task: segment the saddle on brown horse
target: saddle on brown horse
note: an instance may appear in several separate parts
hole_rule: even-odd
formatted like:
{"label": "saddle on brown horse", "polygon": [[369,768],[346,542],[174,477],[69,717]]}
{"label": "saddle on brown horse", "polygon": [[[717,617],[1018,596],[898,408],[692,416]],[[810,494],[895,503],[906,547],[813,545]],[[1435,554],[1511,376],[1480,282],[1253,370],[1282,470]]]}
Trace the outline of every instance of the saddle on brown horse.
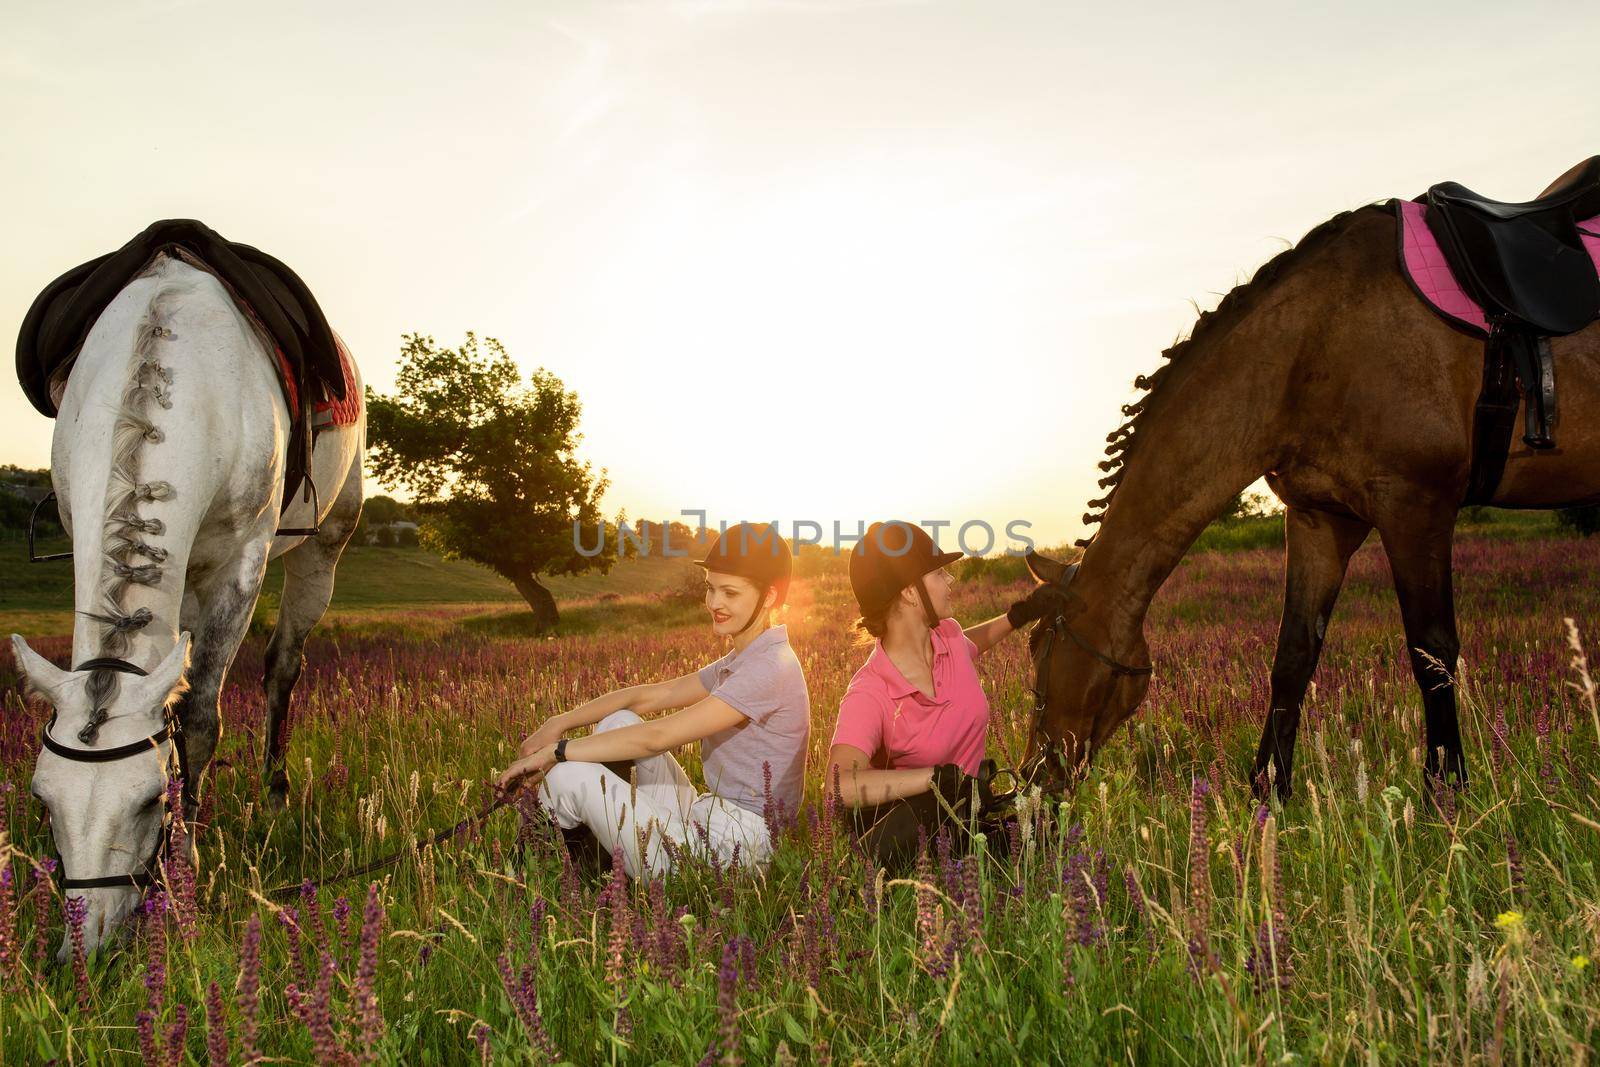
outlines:
{"label": "saddle on brown horse", "polygon": [[95,322],[117,294],[163,250],[196,261],[216,275],[267,332],[279,351],[272,364],[291,408],[293,424],[288,450],[283,508],[287,509],[300,482],[308,479],[313,413],[319,402],[346,400],[346,380],[337,340],[313,294],[300,278],[279,260],[251,246],[228,241],[196,219],[159,220],[116,251],[76,266],[49,284],[34,301],[24,319],[17,341],[16,364],[20,386],[36,410],[53,419],[57,412],[52,386],[59,388]]}
{"label": "saddle on brown horse", "polygon": [[1472,470],[1465,504],[1488,503],[1502,477],[1519,402],[1525,411],[1523,442],[1536,451],[1555,447],[1556,393],[1550,338],[1577,332],[1600,317],[1600,277],[1595,256],[1584,239],[1600,240],[1600,233],[1591,230],[1600,214],[1600,155],[1573,167],[1534,200],[1517,204],[1492,200],[1452,181],[1435,184],[1417,201],[1426,205],[1424,220],[1459,287],[1481,310],[1487,330],[1483,384],[1474,417]]}
{"label": "saddle on brown horse", "polygon": [[1580,330],[1600,317],[1600,156],[1572,168],[1534,200],[1517,204],[1491,200],[1454,181],[1440,182],[1412,202],[1395,201],[1395,214],[1400,222],[1400,260],[1406,279],[1449,325],[1483,339],[1483,383],[1472,420],[1472,466],[1464,504],[1487,504],[1504,472],[1519,405],[1523,407],[1523,442],[1538,452],[1555,447],[1555,368],[1549,341]]}

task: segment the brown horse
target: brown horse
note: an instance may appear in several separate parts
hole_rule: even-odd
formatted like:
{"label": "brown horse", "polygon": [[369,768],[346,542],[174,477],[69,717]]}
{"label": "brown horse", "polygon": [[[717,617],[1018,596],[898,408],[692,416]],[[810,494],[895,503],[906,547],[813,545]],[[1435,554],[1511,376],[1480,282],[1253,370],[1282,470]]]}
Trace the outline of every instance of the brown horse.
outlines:
{"label": "brown horse", "polygon": [[[1459,650],[1452,589],[1452,540],[1457,513],[1468,487],[1474,409],[1483,376],[1483,342],[1446,326],[1408,286],[1397,265],[1396,222],[1387,206],[1373,205],[1338,215],[1315,228],[1200,317],[1189,339],[1166,351],[1167,365],[1134,383],[1147,394],[1123,410],[1131,419],[1110,437],[1102,514],[1084,517],[1101,525],[1077,565],[1029,556],[1034,577],[1062,587],[1061,614],[1035,628],[1032,645],[1039,698],[1032,755],[1050,783],[1064,784],[1135,710],[1148,689],[1150,658],[1142,627],[1153,596],[1207,524],[1242,490],[1262,476],[1287,507],[1285,602],[1271,680],[1271,706],[1252,775],[1260,791],[1272,773],[1281,796],[1287,797],[1301,706],[1350,557],[1375,529],[1391,563],[1413,670],[1424,700],[1428,776],[1466,780],[1452,678]],[[1600,411],[1600,326],[1552,340],[1564,412],[1556,449],[1535,453],[1515,441],[1492,505],[1510,508],[1548,508],[1600,502],[1600,421],[1586,415]]]}

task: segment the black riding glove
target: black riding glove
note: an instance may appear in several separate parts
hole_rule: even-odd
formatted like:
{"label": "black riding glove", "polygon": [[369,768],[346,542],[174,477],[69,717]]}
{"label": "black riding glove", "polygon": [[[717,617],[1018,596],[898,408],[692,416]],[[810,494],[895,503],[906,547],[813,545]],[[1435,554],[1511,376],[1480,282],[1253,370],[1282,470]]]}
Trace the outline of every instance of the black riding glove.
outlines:
{"label": "black riding glove", "polygon": [[979,817],[990,817],[1008,813],[1015,800],[1015,794],[1011,792],[997,794],[992,787],[997,768],[994,761],[987,759],[982,762],[979,775],[975,777],[966,774],[959,765],[951,763],[938,765],[934,770],[932,782],[934,792],[957,813],[966,816],[975,793]]}
{"label": "black riding glove", "polygon": [[1040,584],[1033,589],[1027,597],[1010,605],[1005,614],[1008,622],[1013,629],[1020,630],[1025,626],[1042,618],[1055,607],[1060,592],[1049,584]]}
{"label": "black riding glove", "polygon": [[962,806],[972,794],[973,778],[965,773],[959,765],[952,763],[938,764],[934,769],[932,779],[932,790],[948,805],[959,812],[963,810]]}

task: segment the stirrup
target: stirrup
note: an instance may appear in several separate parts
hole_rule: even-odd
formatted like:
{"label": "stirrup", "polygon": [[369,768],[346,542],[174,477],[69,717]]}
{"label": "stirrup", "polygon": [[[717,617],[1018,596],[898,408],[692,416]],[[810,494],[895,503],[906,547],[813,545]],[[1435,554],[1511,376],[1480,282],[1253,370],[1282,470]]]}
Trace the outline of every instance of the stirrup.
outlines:
{"label": "stirrup", "polygon": [[[57,499],[55,491],[51,490],[33,508],[27,525],[26,536],[29,563],[37,563],[64,560],[72,558],[73,552],[55,553],[40,556],[35,553],[35,528],[39,514],[45,504]],[[58,504],[57,513],[59,519],[60,513]]]}

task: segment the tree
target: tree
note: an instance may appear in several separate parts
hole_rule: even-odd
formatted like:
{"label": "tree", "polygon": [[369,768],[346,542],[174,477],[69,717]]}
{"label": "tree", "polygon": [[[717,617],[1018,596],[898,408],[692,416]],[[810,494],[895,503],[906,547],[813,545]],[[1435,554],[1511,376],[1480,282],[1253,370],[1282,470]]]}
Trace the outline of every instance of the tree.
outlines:
{"label": "tree", "polygon": [[[559,618],[554,598],[538,576],[609,570],[615,559],[615,537],[600,538],[605,525],[598,506],[609,480],[572,455],[579,441],[580,401],[556,376],[540,367],[526,381],[499,341],[469,333],[459,348],[440,347],[431,336],[405,334],[394,396],[381,396],[367,389],[368,427],[374,473],[384,485],[405,487],[424,528],[424,542],[448,555],[479,563],[508,578],[531,607],[539,630],[553,629]],[[594,555],[579,553],[575,525],[583,531],[582,545]]]}

